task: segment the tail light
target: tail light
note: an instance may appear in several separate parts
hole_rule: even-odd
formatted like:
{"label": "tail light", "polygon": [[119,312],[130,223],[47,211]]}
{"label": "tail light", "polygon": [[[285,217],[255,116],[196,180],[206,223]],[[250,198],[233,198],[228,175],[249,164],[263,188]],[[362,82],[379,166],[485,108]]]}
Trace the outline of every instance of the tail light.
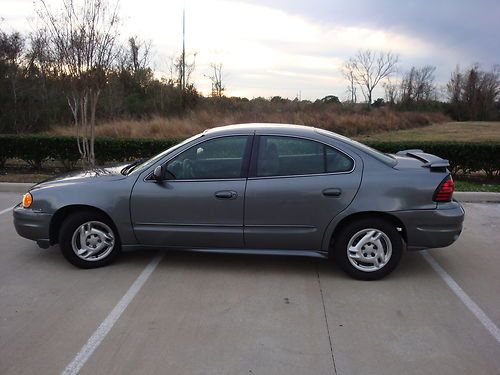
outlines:
{"label": "tail light", "polygon": [[454,183],[452,178],[449,174],[440,184],[434,193],[433,200],[433,201],[438,202],[449,202],[452,200],[452,196],[454,191]]}

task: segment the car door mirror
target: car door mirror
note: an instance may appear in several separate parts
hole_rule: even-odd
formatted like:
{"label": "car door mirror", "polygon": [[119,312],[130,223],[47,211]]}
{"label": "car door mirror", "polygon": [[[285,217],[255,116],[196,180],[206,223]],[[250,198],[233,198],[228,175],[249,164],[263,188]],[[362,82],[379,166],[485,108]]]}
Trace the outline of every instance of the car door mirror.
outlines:
{"label": "car door mirror", "polygon": [[158,181],[162,181],[164,179],[165,175],[165,173],[163,165],[159,165],[161,166],[157,166],[154,170],[153,175],[154,180]]}

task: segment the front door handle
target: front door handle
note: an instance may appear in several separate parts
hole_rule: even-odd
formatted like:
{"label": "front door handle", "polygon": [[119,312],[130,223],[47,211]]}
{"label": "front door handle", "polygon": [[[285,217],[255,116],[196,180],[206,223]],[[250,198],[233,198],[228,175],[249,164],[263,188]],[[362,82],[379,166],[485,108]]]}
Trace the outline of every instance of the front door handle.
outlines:
{"label": "front door handle", "polygon": [[326,190],[325,188],[322,192],[323,195],[329,197],[336,197],[340,196],[342,192],[340,188],[327,188]]}
{"label": "front door handle", "polygon": [[219,199],[236,199],[238,195],[237,192],[233,191],[219,191],[215,193],[215,197]]}

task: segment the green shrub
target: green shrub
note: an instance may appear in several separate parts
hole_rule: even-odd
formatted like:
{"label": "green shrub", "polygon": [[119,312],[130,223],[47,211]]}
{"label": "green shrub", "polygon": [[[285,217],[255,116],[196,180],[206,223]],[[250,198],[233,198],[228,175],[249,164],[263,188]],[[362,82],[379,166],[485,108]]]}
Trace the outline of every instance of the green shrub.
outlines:
{"label": "green shrub", "polygon": [[[500,174],[500,142],[432,142],[414,141],[384,142],[370,141],[366,144],[381,151],[393,153],[407,149],[419,149],[449,160],[452,173],[470,174],[472,172],[483,172],[489,177]],[[40,168],[45,160],[56,160],[68,167],[74,166],[79,159],[79,155],[75,137],[70,137],[35,135],[0,135],[0,168],[9,159],[19,159],[23,160],[34,168]],[[150,157],[180,142],[180,139],[166,139],[162,140],[97,138],[95,144],[96,157],[99,165],[110,162],[118,162]]]}
{"label": "green shrub", "polygon": [[[76,138],[72,137],[36,135],[0,135],[0,167],[3,167],[7,159],[21,159],[36,169],[40,169],[44,161],[51,160],[55,160],[60,162],[65,166],[69,167],[74,166],[80,158],[77,145]],[[95,142],[95,149],[97,162],[101,164],[109,162],[118,162],[153,156],[154,155],[177,144],[180,140],[171,139],[163,140],[138,140],[103,138],[97,138]]]}
{"label": "green shrub", "polygon": [[490,178],[500,173],[500,142],[454,142],[450,141],[446,142],[415,141],[383,142],[369,141],[366,144],[381,151],[391,153],[407,149],[421,149],[425,152],[436,155],[450,161],[450,169],[453,174],[460,172],[464,174],[469,174],[472,172],[483,172]]}

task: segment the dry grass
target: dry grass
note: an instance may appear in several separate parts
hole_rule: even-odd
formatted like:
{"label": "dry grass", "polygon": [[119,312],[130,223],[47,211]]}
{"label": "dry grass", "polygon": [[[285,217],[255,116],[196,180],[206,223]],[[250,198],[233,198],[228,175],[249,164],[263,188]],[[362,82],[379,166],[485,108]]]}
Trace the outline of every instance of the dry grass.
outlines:
{"label": "dry grass", "polygon": [[360,140],[395,141],[413,140],[432,141],[445,141],[449,140],[460,141],[500,141],[500,122],[448,122],[446,123],[436,124],[415,129],[402,130],[389,132],[384,132],[376,134],[357,137]]}
{"label": "dry grass", "polygon": [[[212,127],[231,124],[255,122],[283,123],[300,124],[319,127],[334,131],[347,136],[351,136],[418,127],[441,122],[450,121],[447,117],[438,113],[396,112],[383,109],[377,109],[370,112],[342,112],[337,110],[274,112],[234,112],[214,113],[207,111],[199,111],[193,112],[181,118],[177,117],[166,118],[156,117],[146,120],[117,120],[100,124],[96,128],[96,135],[117,138],[184,138],[195,134]],[[70,126],[59,126],[52,129],[50,133],[56,135],[74,135],[74,129]]]}

